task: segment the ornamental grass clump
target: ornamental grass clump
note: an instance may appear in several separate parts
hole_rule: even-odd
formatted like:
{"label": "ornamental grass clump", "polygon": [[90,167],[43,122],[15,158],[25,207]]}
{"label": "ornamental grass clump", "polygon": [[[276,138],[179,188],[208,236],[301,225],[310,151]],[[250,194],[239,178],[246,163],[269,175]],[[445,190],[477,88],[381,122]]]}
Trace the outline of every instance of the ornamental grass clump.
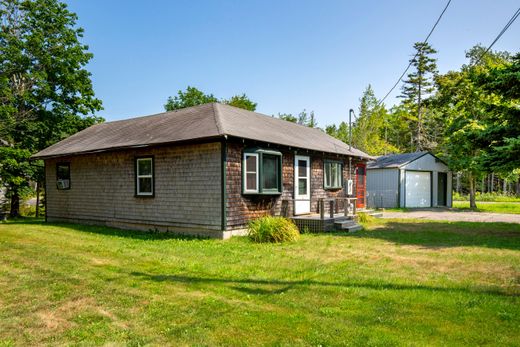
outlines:
{"label": "ornamental grass clump", "polygon": [[290,220],[286,218],[280,217],[265,216],[260,218],[250,221],[248,227],[248,236],[252,241],[262,243],[276,243],[296,241],[300,235],[299,231],[295,224]]}

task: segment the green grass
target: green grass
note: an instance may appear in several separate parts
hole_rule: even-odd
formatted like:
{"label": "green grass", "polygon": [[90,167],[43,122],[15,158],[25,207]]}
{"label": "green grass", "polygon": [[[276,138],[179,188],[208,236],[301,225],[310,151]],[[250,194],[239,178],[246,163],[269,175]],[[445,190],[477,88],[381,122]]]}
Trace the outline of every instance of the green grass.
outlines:
{"label": "green grass", "polygon": [[[486,193],[476,192],[476,201],[493,202],[520,202],[520,196],[513,195],[507,194],[507,195],[495,193]],[[453,194],[453,201],[469,201],[469,195],[461,195],[455,192]]]}
{"label": "green grass", "polygon": [[453,223],[406,220],[383,220],[366,225],[366,231],[353,234],[304,234],[297,242],[282,244],[257,244],[244,237],[224,241],[178,238],[160,234],[147,234],[88,226],[48,224],[32,220],[0,224],[0,345],[242,345],[363,345],[518,345],[520,337],[520,229],[518,225],[499,223]]}
{"label": "green grass", "polygon": [[[515,214],[520,214],[520,202],[481,202],[477,201],[477,211],[486,212],[504,213]],[[469,209],[469,201],[453,201],[453,207],[456,208],[465,209]]]}

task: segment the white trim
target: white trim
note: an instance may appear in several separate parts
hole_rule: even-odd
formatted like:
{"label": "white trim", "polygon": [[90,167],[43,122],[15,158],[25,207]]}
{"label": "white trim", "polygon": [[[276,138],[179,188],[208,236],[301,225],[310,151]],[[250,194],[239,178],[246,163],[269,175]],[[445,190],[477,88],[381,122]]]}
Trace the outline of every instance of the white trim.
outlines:
{"label": "white trim", "polygon": [[[243,160],[243,179],[244,185],[243,189],[244,193],[258,193],[259,191],[259,154],[257,153],[244,153]],[[256,189],[247,189],[247,174],[249,173],[255,173],[256,183]],[[256,157],[256,171],[247,171],[247,167],[246,160],[248,156],[252,156]]]}
{"label": "white trim", "polygon": [[[310,169],[311,163],[309,156],[303,156],[295,155],[294,166],[294,196],[295,200],[294,205],[294,215],[310,213],[310,207],[311,185],[311,179],[310,175],[311,171]],[[300,179],[299,174],[298,160],[306,161],[306,176],[301,178],[307,179],[307,189],[306,194],[299,195],[299,184],[298,180]]]}
{"label": "white trim", "polygon": [[[153,163],[153,159],[152,157],[148,157],[146,158],[137,158],[136,165],[136,181],[137,179],[136,185],[137,189],[136,194],[140,196],[152,196],[154,193],[154,181],[153,176],[154,172],[153,171],[154,167]],[[151,192],[141,192],[140,189],[140,183],[139,179],[141,178],[150,178],[151,180]],[[150,161],[151,165],[150,166],[150,171],[151,173],[147,175],[140,175],[139,170],[139,162],[141,161]]]}
{"label": "white trim", "polygon": [[[323,185],[324,189],[328,189],[330,190],[337,189],[341,189],[343,186],[343,165],[341,162],[335,161],[326,161],[326,159],[323,163],[323,174],[324,180]],[[336,177],[333,177],[331,174],[330,180],[331,184],[333,182],[333,178],[340,178],[336,185],[332,185],[327,186],[326,181],[327,183],[327,175],[326,168],[329,163],[331,170],[329,173],[332,174],[332,165],[337,165]]]}

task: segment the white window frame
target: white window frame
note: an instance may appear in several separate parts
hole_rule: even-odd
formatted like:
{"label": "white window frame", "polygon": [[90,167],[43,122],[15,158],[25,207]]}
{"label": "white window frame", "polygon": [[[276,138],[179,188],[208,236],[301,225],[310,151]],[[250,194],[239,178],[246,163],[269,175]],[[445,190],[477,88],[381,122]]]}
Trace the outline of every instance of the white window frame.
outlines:
{"label": "white window frame", "polygon": [[[255,193],[255,194],[259,193],[259,178],[260,174],[259,159],[259,154],[257,153],[244,153],[243,160],[243,168],[244,166],[243,175],[244,189],[244,193]],[[256,181],[256,189],[247,189],[247,174],[249,173],[255,173]],[[247,171],[247,157],[255,157],[256,163],[256,171]]]}
{"label": "white window frame", "polygon": [[[139,196],[153,196],[155,187],[154,186],[154,166],[153,157],[145,157],[141,158],[137,158],[136,161],[136,195]],[[151,173],[147,175],[140,175],[139,170],[139,163],[142,161],[150,161],[151,163]],[[150,178],[151,180],[151,192],[141,192],[140,189],[140,178]]]}
{"label": "white window frame", "polygon": [[[337,189],[341,189],[343,186],[343,164],[340,162],[330,160],[332,161],[325,161],[324,164],[323,174],[324,180],[324,189],[332,190]],[[332,165],[338,165],[339,167],[337,171],[335,172],[340,176],[336,177],[339,178],[338,185],[335,186],[331,185],[327,186],[326,181],[327,183],[327,176],[326,167],[329,166],[331,170],[328,174],[332,174],[332,170]],[[335,178],[331,175],[329,178],[329,181],[332,185],[333,181],[333,178]]]}

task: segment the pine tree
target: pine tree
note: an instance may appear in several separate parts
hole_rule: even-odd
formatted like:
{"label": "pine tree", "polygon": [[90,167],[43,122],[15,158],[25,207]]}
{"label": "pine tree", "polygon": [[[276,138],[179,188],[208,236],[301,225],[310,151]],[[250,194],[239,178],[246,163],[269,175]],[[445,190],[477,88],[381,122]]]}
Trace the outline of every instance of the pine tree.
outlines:
{"label": "pine tree", "polygon": [[415,71],[408,74],[403,86],[401,97],[405,99],[404,103],[409,108],[412,115],[409,126],[412,133],[412,140],[417,151],[427,149],[431,149],[432,145],[425,127],[425,123],[428,123],[425,118],[432,115],[425,110],[425,101],[434,91],[434,78],[437,73],[436,59],[431,56],[438,52],[427,43],[423,42],[414,43],[414,47],[416,53],[410,62]]}

